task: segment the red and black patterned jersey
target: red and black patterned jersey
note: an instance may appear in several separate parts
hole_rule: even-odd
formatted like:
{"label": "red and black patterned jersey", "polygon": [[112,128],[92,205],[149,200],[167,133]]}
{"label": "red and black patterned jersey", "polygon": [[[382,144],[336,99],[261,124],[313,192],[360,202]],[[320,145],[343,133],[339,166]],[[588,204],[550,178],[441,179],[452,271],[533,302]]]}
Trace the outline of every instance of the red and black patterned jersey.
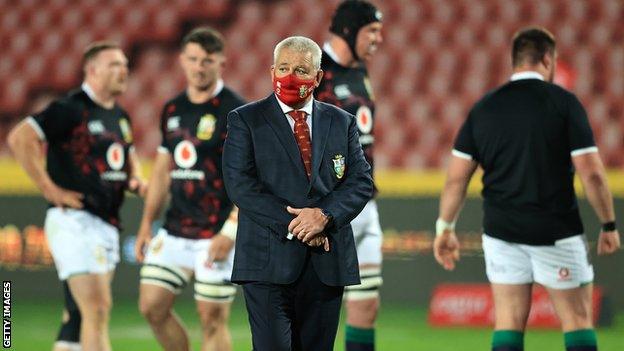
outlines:
{"label": "red and black patterned jersey", "polygon": [[373,172],[373,155],[374,135],[373,131],[374,121],[374,109],[375,111],[374,99],[367,71],[363,65],[358,67],[345,67],[334,61],[330,55],[324,50],[321,62],[321,67],[324,73],[320,86],[315,91],[315,98],[320,101],[332,104],[354,115],[356,119],[359,132],[359,140],[362,146],[366,160],[371,166],[371,175]]}
{"label": "red and black patterned jersey", "polygon": [[130,120],[126,111],[116,105],[112,109],[107,109],[95,103],[82,89],[72,91],[65,97],[52,102],[45,110],[32,116],[29,121],[41,137],[47,141],[47,171],[52,180],[61,187],[84,194],[83,204],[86,211],[90,212],[116,227],[120,226],[119,211],[124,199],[124,192],[127,186],[130,170],[128,155],[132,142]]}
{"label": "red and black patterned jersey", "polygon": [[159,151],[170,153],[172,161],[170,174],[171,178],[170,190],[171,194],[170,206],[167,212],[164,227],[171,235],[194,239],[210,238],[218,233],[231,212],[233,205],[226,193],[224,185],[221,160],[226,133],[227,116],[230,111],[244,104],[244,100],[225,86],[216,96],[202,104],[192,104],[185,91],[165,104],[162,114],[161,127],[163,138]]}

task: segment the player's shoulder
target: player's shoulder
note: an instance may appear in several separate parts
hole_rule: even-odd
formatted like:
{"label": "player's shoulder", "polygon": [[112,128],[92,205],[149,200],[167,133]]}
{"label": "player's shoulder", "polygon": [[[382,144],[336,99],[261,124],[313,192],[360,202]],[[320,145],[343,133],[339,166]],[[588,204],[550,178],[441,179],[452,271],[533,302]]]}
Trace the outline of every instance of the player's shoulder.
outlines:
{"label": "player's shoulder", "polygon": [[73,89],[62,96],[52,101],[48,106],[47,111],[55,114],[57,113],[63,115],[63,114],[68,115],[72,113],[77,113],[85,109],[89,100],[88,96],[83,90],[79,89]]}
{"label": "player's shoulder", "polygon": [[59,104],[69,106],[73,106],[75,107],[80,106],[84,106],[90,99],[86,92],[78,87],[77,89],[73,89],[66,93],[66,94],[55,101]]}
{"label": "player's shoulder", "polygon": [[130,115],[126,109],[120,105],[118,104],[116,104],[116,108],[118,113],[120,114],[119,117],[121,119],[130,119]]}
{"label": "player's shoulder", "polygon": [[321,58],[321,69],[326,70],[332,70],[341,67],[325,50],[323,50]]}
{"label": "player's shoulder", "polygon": [[578,100],[575,94],[561,86],[553,83],[548,82],[544,82],[545,87],[549,92],[551,94],[555,97],[564,100],[562,101]]}
{"label": "player's shoulder", "polygon": [[348,123],[355,118],[352,114],[332,104],[316,100],[314,100],[316,109],[320,113],[328,114],[338,121],[342,120]]}
{"label": "player's shoulder", "polygon": [[219,95],[221,96],[221,101],[226,104],[230,105],[233,108],[246,104],[246,100],[239,94],[227,86],[224,86],[222,90]]}
{"label": "player's shoulder", "polygon": [[187,96],[186,91],[182,91],[170,99],[165,102],[164,106],[167,107],[172,105],[179,106],[185,104],[187,104],[189,101]]}
{"label": "player's shoulder", "polygon": [[260,114],[258,112],[269,109],[273,95],[272,94],[267,97],[262,99],[246,103],[230,111],[230,114],[234,114],[238,116],[243,119],[253,119],[257,118]]}

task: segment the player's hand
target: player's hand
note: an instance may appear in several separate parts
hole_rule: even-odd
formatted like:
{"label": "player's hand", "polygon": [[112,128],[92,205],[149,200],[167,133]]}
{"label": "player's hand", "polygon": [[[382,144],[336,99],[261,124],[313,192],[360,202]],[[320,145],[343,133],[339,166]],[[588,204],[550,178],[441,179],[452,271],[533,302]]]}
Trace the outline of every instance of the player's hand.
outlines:
{"label": "player's hand", "polygon": [[606,255],[611,254],[617,251],[620,247],[620,240],[619,233],[616,229],[615,231],[604,232],[600,232],[597,247],[597,251],[598,255]]}
{"label": "player's hand", "polygon": [[319,235],[314,238],[307,243],[308,246],[315,247],[323,246],[324,251],[329,252],[330,248],[329,239],[327,236],[323,235]]}
{"label": "player's hand", "polygon": [[148,186],[147,182],[137,177],[131,177],[131,178],[128,183],[128,190],[133,193],[139,196],[144,198],[147,193]]}
{"label": "player's hand", "polygon": [[304,208],[300,209],[287,206],[287,211],[291,214],[296,216],[289,224],[288,229],[293,235],[306,244],[320,234],[321,234],[328,222],[328,220],[319,208]]}
{"label": "player's hand", "polygon": [[434,255],[437,262],[441,265],[447,270],[453,270],[455,267],[455,263],[459,261],[460,253],[460,249],[459,242],[457,238],[455,233],[450,231],[446,231],[441,235],[436,237],[433,244]]}
{"label": "player's hand", "polygon": [[78,192],[65,189],[60,187],[53,183],[52,183],[43,189],[43,196],[51,203],[56,207],[63,208],[69,208],[80,209],[84,207],[82,202],[84,195]]}
{"label": "player's hand", "polygon": [[230,238],[224,235],[217,235],[212,238],[208,252],[208,258],[206,264],[211,265],[215,261],[221,261],[225,260],[232,249],[234,245],[234,241]]}
{"label": "player's hand", "polygon": [[135,247],[134,249],[137,262],[141,263],[144,261],[145,255],[148,249],[152,238],[151,231],[151,224],[145,224],[142,222],[140,227],[137,233],[137,237],[135,243]]}

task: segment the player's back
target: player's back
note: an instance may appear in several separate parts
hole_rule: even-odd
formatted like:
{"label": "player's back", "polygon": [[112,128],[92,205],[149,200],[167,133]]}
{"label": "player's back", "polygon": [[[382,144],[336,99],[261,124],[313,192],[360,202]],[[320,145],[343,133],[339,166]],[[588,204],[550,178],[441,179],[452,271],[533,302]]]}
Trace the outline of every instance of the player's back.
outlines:
{"label": "player's back", "polygon": [[[483,167],[485,225],[493,227],[500,232],[519,232],[540,227],[546,232],[556,234],[582,232],[573,185],[572,152],[582,146],[593,146],[593,139],[584,110],[574,95],[557,86],[538,79],[521,79],[508,83],[489,93],[473,107],[460,135],[455,149],[462,149],[468,134],[471,145],[469,154]],[[513,217],[524,222],[515,224]],[[543,223],[551,223],[544,228]]]}

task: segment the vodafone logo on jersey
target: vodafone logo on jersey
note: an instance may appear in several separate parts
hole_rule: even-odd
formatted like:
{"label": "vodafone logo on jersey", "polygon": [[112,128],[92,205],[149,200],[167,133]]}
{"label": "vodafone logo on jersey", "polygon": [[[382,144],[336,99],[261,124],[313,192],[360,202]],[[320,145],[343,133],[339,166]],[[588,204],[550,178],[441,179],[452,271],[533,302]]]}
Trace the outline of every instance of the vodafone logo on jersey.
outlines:
{"label": "vodafone logo on jersey", "polygon": [[181,168],[187,169],[193,167],[197,161],[197,152],[194,145],[189,140],[184,140],[177,144],[174,150],[174,160],[177,165]]}
{"label": "vodafone logo on jersey", "polygon": [[361,106],[357,111],[355,115],[357,123],[359,129],[362,134],[368,134],[372,131],[373,123],[372,112],[369,107],[365,106]]}
{"label": "vodafone logo on jersey", "polygon": [[121,170],[124,166],[125,158],[123,146],[119,143],[112,143],[109,147],[106,154],[106,158],[109,165],[112,170],[117,171]]}

